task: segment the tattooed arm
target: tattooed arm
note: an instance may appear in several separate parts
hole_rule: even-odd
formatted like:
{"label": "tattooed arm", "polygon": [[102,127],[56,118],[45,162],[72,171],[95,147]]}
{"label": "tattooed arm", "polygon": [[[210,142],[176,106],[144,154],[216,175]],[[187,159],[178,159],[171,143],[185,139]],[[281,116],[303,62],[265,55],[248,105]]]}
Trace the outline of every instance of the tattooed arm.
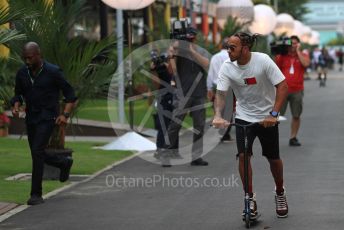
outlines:
{"label": "tattooed arm", "polygon": [[227,91],[223,91],[217,90],[216,93],[216,98],[215,103],[216,101],[215,108],[215,114],[214,119],[212,123],[215,128],[226,128],[230,123],[224,119],[222,117],[222,112],[225,106],[225,98]]}

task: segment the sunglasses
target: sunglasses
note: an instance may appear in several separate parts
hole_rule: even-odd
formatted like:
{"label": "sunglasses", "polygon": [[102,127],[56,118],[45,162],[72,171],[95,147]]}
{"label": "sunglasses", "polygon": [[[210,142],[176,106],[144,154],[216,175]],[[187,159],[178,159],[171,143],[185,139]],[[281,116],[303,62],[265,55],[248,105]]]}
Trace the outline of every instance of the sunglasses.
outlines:
{"label": "sunglasses", "polygon": [[[231,51],[232,52],[237,48],[239,47],[231,46],[228,45],[228,46],[223,47],[228,51]],[[242,45],[241,48],[245,46],[247,45]]]}

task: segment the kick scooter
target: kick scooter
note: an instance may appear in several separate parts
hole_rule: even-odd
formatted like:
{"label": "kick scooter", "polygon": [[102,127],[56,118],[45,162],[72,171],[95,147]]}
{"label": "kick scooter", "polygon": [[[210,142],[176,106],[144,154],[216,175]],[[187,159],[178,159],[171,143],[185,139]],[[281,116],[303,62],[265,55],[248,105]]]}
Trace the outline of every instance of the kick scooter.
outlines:
{"label": "kick scooter", "polygon": [[243,128],[244,136],[244,189],[245,193],[244,204],[244,213],[243,220],[245,223],[246,228],[250,228],[252,222],[253,222],[257,221],[260,215],[258,215],[255,219],[251,219],[250,198],[248,191],[249,184],[248,171],[249,156],[248,155],[248,145],[247,128],[252,126],[259,125],[258,121],[253,123],[250,123],[246,125],[239,124],[235,123],[231,123],[230,126],[234,126],[238,127]]}
{"label": "kick scooter", "polygon": [[320,77],[319,87],[325,87],[326,85],[326,75],[322,74]]}

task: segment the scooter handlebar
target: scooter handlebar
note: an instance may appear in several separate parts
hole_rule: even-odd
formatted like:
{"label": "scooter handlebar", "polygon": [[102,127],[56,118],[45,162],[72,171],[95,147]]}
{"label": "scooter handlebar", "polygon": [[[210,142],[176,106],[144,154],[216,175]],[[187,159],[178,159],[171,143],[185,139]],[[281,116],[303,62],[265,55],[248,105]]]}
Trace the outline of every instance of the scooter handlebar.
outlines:
{"label": "scooter handlebar", "polygon": [[[260,122],[254,122],[244,125],[246,124],[231,123],[230,122],[228,126],[226,126],[226,128],[230,126],[243,127],[249,127],[257,125],[262,125],[263,123],[263,121],[258,121]],[[279,121],[275,124],[279,124],[280,123]],[[211,124],[210,126],[213,127],[215,126]]]}
{"label": "scooter handlebar", "polygon": [[229,126],[244,127],[249,127],[254,126],[259,124],[260,125],[263,123],[261,122],[251,122],[253,123],[245,124],[231,123],[230,122]]}

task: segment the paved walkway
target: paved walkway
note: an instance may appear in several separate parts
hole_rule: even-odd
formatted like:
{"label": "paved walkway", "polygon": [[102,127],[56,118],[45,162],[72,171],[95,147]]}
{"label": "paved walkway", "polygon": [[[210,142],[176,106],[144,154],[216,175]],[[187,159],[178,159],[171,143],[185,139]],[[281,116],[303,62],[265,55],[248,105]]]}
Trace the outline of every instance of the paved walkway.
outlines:
{"label": "paved walkway", "polygon": [[[43,230],[78,229],[151,229],[176,229],[180,230],[201,229],[245,229],[240,217],[243,206],[243,193],[238,177],[234,143],[225,143],[219,145],[204,158],[211,163],[206,167],[192,167],[188,165],[175,166],[167,169],[143,160],[138,157],[110,169],[90,181],[71,188],[47,200],[45,204],[29,208],[0,223],[0,229],[8,230],[21,229]],[[281,153],[285,166],[285,179],[290,210],[288,219],[276,219],[273,192],[273,182],[266,160],[261,156],[258,141],[254,147],[255,157],[253,158],[254,186],[257,193],[258,207],[262,215],[260,221],[253,229],[303,230],[308,229],[343,229],[344,223],[344,156],[343,152],[344,134],[343,110],[344,98],[344,73],[332,72],[329,76],[326,88],[320,88],[317,80],[306,81],[304,110],[299,138],[303,145],[299,147],[289,147],[288,143],[290,120],[280,124],[280,141]],[[124,180],[127,186],[122,186]]]}
{"label": "paved walkway", "polygon": [[5,213],[6,213],[11,210],[18,206],[19,205],[14,203],[0,202],[0,216]]}

